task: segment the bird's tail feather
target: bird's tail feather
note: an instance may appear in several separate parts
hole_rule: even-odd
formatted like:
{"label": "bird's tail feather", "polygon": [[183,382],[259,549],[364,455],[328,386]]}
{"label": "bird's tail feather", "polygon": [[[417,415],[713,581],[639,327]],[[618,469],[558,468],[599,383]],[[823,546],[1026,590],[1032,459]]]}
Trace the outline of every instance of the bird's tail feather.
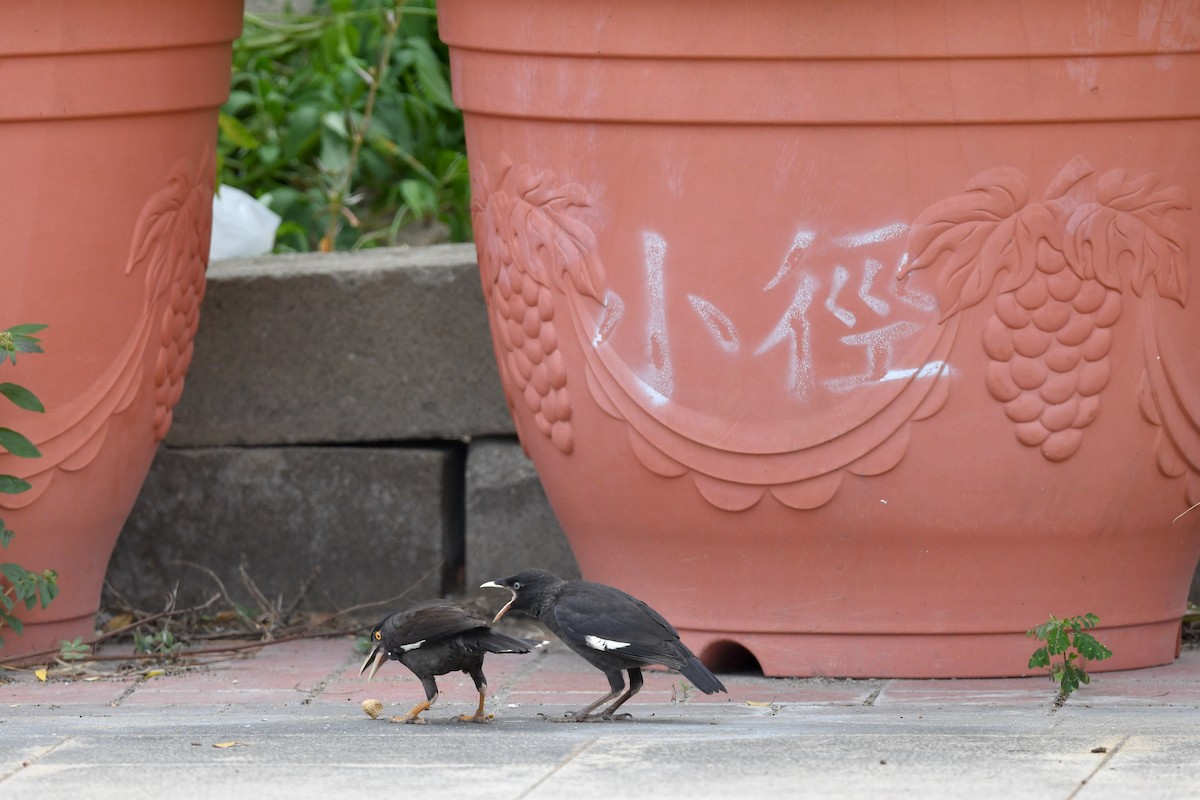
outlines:
{"label": "bird's tail feather", "polygon": [[527,653],[545,644],[545,641],[530,640],[511,636],[491,630],[481,634],[475,639],[474,643],[477,648],[486,652],[497,653]]}
{"label": "bird's tail feather", "polygon": [[689,661],[679,672],[686,678],[698,689],[706,694],[711,694],[717,692],[727,692],[726,688],[720,680],[700,662],[698,658],[692,655]]}

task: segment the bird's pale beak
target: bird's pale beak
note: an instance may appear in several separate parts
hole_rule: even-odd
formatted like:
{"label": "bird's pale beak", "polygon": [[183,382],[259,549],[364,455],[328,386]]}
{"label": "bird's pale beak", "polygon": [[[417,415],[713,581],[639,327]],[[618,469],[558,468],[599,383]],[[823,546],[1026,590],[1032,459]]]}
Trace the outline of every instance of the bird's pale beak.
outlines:
{"label": "bird's pale beak", "polygon": [[492,625],[499,621],[514,603],[516,598],[516,592],[509,587],[500,584],[494,581],[490,581],[485,583],[481,584],[480,588],[492,588],[503,589],[511,592],[512,596],[508,602],[502,607],[492,620]]}
{"label": "bird's pale beak", "polygon": [[368,683],[387,659],[387,655],[381,646],[376,646],[364,662],[360,670],[360,674],[367,670],[369,665],[371,668],[366,679]]}

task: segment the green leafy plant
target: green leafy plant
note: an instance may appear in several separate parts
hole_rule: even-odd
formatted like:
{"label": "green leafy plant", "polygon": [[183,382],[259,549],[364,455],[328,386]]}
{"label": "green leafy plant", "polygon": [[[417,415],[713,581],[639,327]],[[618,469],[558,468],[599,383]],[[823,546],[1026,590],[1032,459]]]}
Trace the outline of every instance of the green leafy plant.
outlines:
{"label": "green leafy plant", "polygon": [[277,234],[276,251],[336,250],[395,244],[408,238],[449,238],[461,241],[470,239],[469,188],[462,118],[451,100],[447,51],[437,38],[435,0],[317,0],[311,14],[245,15],[243,36],[235,43],[231,93],[219,116],[221,180],[263,200],[283,219]]}
{"label": "green leafy plant", "polygon": [[[1051,681],[1060,684],[1060,698],[1066,698],[1082,684],[1090,683],[1090,677],[1086,671],[1085,664],[1087,660],[1099,661],[1110,657],[1112,652],[1087,631],[1095,627],[1099,620],[1097,615],[1090,613],[1060,620],[1052,614],[1048,621],[1027,632],[1026,635],[1047,643],[1033,652],[1028,663],[1029,668],[1048,667]],[[1061,660],[1055,661],[1054,656],[1062,656]]]}
{"label": "green leafy plant", "polygon": [[146,634],[134,632],[134,642],[135,652],[152,654],[171,655],[182,645],[170,630],[164,629],[156,633]]}
{"label": "green leafy plant", "polygon": [[60,645],[59,659],[65,662],[78,661],[86,659],[91,650],[91,646],[83,641],[82,637],[77,637],[71,641],[63,640]]}
{"label": "green leafy plant", "polygon": [[[23,623],[14,613],[19,603],[29,610],[40,604],[44,609],[58,593],[57,574],[52,570],[34,573],[15,563],[0,563],[0,630],[6,625],[19,634],[23,631]],[[15,365],[17,354],[41,353],[40,340],[34,335],[47,326],[28,324],[15,326],[0,332],[0,365],[10,361]],[[0,448],[20,458],[36,458],[40,456],[39,450],[27,437],[8,427],[0,427]],[[0,394],[20,409],[39,413],[44,412],[44,406],[32,392],[20,385],[0,382]],[[32,488],[28,482],[16,476],[0,473],[0,493],[17,494]],[[15,534],[0,518],[0,546],[7,548]],[[0,647],[4,640],[0,636]]]}

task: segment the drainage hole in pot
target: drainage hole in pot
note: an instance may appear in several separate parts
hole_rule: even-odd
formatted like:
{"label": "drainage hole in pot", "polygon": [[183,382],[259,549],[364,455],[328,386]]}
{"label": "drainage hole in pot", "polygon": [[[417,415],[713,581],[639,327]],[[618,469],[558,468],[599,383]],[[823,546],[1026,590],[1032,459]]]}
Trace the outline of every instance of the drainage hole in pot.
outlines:
{"label": "drainage hole in pot", "polygon": [[726,640],[719,640],[708,645],[701,654],[701,661],[714,672],[728,674],[736,674],[763,675],[760,663],[750,650],[737,642]]}

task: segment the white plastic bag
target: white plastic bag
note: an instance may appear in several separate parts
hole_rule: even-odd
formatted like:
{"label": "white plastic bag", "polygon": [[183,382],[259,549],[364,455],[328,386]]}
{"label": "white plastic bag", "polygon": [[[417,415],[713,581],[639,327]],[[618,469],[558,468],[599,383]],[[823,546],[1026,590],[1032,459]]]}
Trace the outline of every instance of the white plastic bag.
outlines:
{"label": "white plastic bag", "polygon": [[270,253],[274,245],[276,231],[282,219],[262,203],[242,190],[222,184],[213,199],[213,218],[210,248],[210,260],[251,257]]}

